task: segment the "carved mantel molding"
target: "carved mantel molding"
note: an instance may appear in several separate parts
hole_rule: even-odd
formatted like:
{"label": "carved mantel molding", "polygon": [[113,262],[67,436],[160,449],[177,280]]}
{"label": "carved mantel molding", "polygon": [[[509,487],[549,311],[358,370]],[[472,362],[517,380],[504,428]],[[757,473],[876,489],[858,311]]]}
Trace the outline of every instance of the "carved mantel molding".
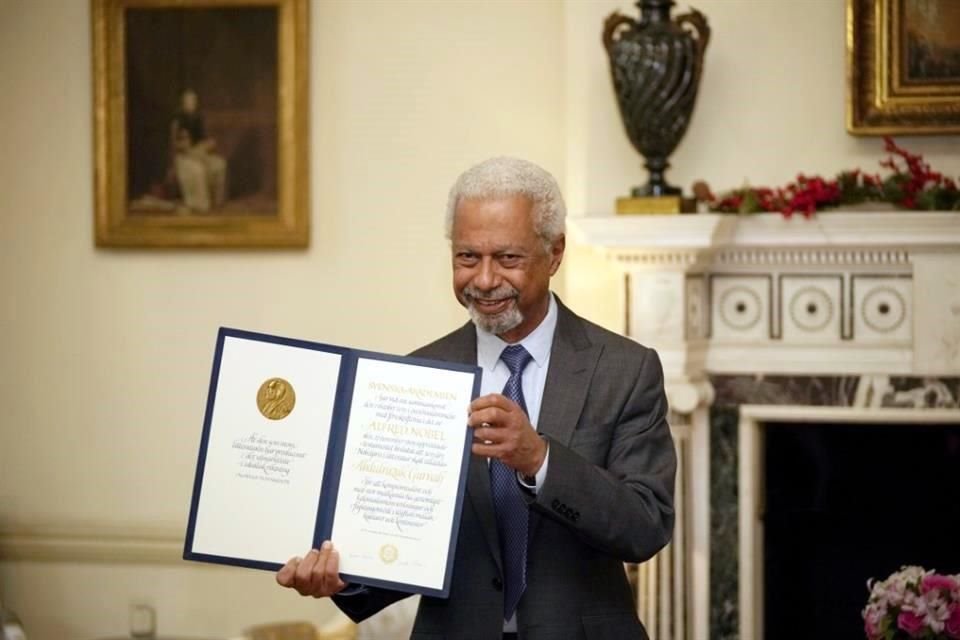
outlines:
{"label": "carved mantel molding", "polygon": [[627,277],[627,335],[658,348],[669,380],[701,380],[709,373],[859,374],[948,375],[960,370],[960,214],[952,212],[840,212],[824,212],[810,219],[767,214],[744,216],[714,214],[582,217],[571,221],[573,237],[605,254]]}

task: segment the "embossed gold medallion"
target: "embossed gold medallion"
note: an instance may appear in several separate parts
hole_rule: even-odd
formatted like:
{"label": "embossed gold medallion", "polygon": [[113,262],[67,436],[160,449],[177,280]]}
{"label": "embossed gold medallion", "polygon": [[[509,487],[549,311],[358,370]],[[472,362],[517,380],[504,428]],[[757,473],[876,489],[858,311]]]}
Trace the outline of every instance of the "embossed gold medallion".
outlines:
{"label": "embossed gold medallion", "polygon": [[271,420],[280,420],[288,416],[292,411],[296,402],[296,395],[291,384],[282,378],[275,377],[266,380],[260,387],[257,394],[257,406],[262,415]]}
{"label": "embossed gold medallion", "polygon": [[388,543],[383,545],[380,549],[379,556],[382,562],[386,564],[390,564],[397,560],[398,556],[398,549],[393,545]]}

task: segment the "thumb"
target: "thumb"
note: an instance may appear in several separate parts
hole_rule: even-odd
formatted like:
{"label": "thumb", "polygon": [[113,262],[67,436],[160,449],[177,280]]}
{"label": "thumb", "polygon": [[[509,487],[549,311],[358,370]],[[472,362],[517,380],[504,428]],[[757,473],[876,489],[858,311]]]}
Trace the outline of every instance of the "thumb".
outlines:
{"label": "thumb", "polygon": [[292,587],[294,580],[296,570],[301,560],[301,557],[293,557],[277,572],[276,577],[277,583],[285,587]]}

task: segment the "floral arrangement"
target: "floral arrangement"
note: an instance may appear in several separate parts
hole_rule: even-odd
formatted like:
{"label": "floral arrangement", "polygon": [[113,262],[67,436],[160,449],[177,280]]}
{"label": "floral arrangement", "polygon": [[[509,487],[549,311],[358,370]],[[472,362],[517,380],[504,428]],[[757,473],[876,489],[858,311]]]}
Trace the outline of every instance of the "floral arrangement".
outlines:
{"label": "floral arrangement", "polygon": [[869,580],[867,585],[870,590],[869,601],[862,613],[867,640],[905,640],[914,638],[931,640],[950,639],[960,639],[960,575],[941,575],[916,566],[905,566],[882,581]]}
{"label": "floral arrangement", "polygon": [[831,180],[816,176],[798,175],[796,181],[779,188],[747,187],[733,191],[718,198],[711,193],[705,182],[699,182],[694,185],[694,194],[698,200],[705,201],[711,211],[726,213],[780,212],[789,219],[796,211],[809,218],[818,209],[871,202],[888,202],[905,209],[930,210],[960,210],[960,192],[955,181],[931,169],[921,155],[911,153],[897,146],[891,138],[885,137],[885,150],[893,155],[880,162],[880,166],[893,172],[884,178],[877,174],[870,175],[857,169],[842,172]]}

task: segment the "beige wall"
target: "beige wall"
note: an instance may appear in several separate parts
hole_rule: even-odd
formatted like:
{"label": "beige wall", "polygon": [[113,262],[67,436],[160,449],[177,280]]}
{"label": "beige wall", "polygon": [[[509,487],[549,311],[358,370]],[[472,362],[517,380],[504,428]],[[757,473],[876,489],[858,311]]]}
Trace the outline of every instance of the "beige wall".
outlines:
{"label": "beige wall", "polygon": [[[392,352],[404,352],[460,323],[464,316],[449,294],[447,256],[440,223],[447,185],[464,166],[487,155],[521,154],[543,164],[565,183],[572,215],[607,215],[614,198],[642,179],[639,158],[628,145],[616,112],[599,35],[603,17],[614,9],[635,11],[628,1],[404,2],[314,1],[312,19],[312,237],[309,251],[172,252],[94,250],[92,238],[90,41],[86,1],[3,0],[0,8],[0,206],[0,329],[4,338],[0,386],[0,533],[38,524],[66,528],[61,546],[70,558],[70,532],[81,525],[104,531],[147,531],[174,546],[184,526],[216,327],[227,325]],[[873,170],[883,145],[875,138],[855,139],[844,133],[843,1],[697,0],[714,29],[693,125],[673,159],[672,182],[685,186],[703,177],[717,190],[752,183],[782,183],[801,171],[829,174],[850,166]],[[269,574],[173,563],[157,565],[0,561],[0,596],[23,616],[34,640],[125,634],[127,605],[134,600],[156,604],[163,633],[225,636],[264,619],[293,617],[324,621],[330,607],[293,598],[273,588]],[[619,280],[608,266],[574,242],[560,289],[575,309],[619,329]],[[960,174],[958,137],[903,139],[949,174]]]}
{"label": "beige wall", "polygon": [[[216,328],[225,325],[402,354],[465,320],[449,292],[448,258],[441,227],[447,188],[460,169],[486,156],[505,153],[527,156],[563,176],[562,6],[554,2],[314,2],[312,13],[312,239],[307,251],[111,251],[94,249],[92,236],[91,85],[88,2],[80,0],[3,0],[0,9],[0,181],[3,364],[0,383],[0,531],[40,523],[68,527],[80,524],[114,529],[132,526],[176,538],[185,526]],[[22,615],[33,640],[81,639],[126,632],[129,600],[155,602],[163,632],[197,636],[226,636],[263,619],[297,617],[323,621],[330,608],[276,590],[269,574],[185,565],[153,566],[18,562],[0,564],[0,596]]]}

